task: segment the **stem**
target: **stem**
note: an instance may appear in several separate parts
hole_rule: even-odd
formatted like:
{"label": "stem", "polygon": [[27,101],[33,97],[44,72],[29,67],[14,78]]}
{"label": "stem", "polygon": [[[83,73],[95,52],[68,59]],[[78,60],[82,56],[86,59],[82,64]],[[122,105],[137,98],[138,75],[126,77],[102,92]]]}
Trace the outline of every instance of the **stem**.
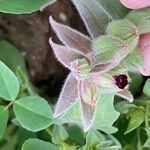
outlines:
{"label": "stem", "polygon": [[52,136],[52,131],[48,128],[45,129],[45,131],[49,134],[47,135]]}
{"label": "stem", "polygon": [[146,104],[146,108],[145,119],[145,127],[148,128],[149,126],[149,121],[148,117],[149,105]]}
{"label": "stem", "polygon": [[11,104],[12,106],[15,100],[12,100],[5,108],[4,110],[7,110],[10,106],[11,108]]}

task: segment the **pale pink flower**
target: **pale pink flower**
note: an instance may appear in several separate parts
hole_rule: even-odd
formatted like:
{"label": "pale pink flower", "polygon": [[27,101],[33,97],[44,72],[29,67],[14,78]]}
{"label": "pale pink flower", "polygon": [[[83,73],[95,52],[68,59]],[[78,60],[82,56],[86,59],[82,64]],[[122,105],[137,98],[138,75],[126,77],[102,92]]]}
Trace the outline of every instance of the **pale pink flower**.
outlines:
{"label": "pale pink flower", "polygon": [[56,105],[54,113],[54,119],[60,116],[69,109],[71,105],[75,103],[78,99],[80,102],[80,108],[82,116],[81,115],[85,131],[89,130],[91,126],[93,121],[93,117],[97,101],[99,99],[101,90],[107,91],[108,94],[111,91],[124,98],[130,101],[134,101],[132,95],[127,89],[128,83],[122,86],[122,83],[125,79],[121,77],[117,78],[107,74],[106,72],[110,71],[114,67],[128,54],[128,49],[126,46],[122,46],[120,50],[114,55],[114,59],[108,62],[104,63],[97,62],[92,51],[92,42],[90,38],[67,26],[61,24],[54,21],[52,17],[50,17],[50,23],[53,29],[56,33],[59,38],[63,43],[65,45],[61,45],[54,43],[50,38],[50,44],[52,47],[56,57],[63,65],[71,71],[66,80],[63,87]]}
{"label": "pale pink flower", "polygon": [[[146,34],[141,35],[139,41],[139,47],[141,50],[144,57],[144,67],[139,69],[140,73],[145,76],[150,76],[150,33],[146,33]],[[146,7],[149,7],[150,5],[150,0],[120,0],[122,4],[126,7],[133,9],[138,9]]]}
{"label": "pale pink flower", "polygon": [[150,6],[150,0],[120,0],[123,5],[128,8],[133,9],[138,9]]}
{"label": "pale pink flower", "polygon": [[139,47],[141,50],[143,54],[144,58],[144,67],[140,69],[141,74],[145,76],[150,76],[150,33],[146,33],[148,34],[144,34],[140,36],[140,42]]}

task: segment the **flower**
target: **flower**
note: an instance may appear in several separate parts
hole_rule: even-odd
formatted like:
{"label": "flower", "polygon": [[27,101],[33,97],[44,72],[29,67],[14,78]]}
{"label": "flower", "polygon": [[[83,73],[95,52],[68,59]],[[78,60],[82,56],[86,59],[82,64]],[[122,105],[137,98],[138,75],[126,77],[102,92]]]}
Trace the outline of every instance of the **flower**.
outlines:
{"label": "flower", "polygon": [[[143,24],[139,27],[143,28],[142,30],[144,31],[143,34],[140,34],[139,39],[139,46],[138,46],[144,57],[144,64],[143,68],[140,68],[139,70],[142,75],[146,76],[150,76],[150,61],[149,63],[150,57],[150,40],[149,25],[149,21],[148,17],[149,11],[147,8],[147,13],[146,13],[143,10],[143,14],[141,13],[142,15],[146,14],[144,15],[146,16],[141,16],[141,18],[139,14],[139,16],[138,20],[141,20],[139,22],[141,21],[142,23],[142,19],[148,22],[145,22],[145,24],[147,24],[145,27],[143,22]],[[121,3],[126,7],[133,9],[138,9],[150,6],[150,1],[146,0],[121,0]],[[148,27],[147,33],[143,30],[147,29],[145,28]],[[131,17],[133,20],[132,16]]]}
{"label": "flower", "polygon": [[140,40],[139,47],[141,50],[143,54],[144,58],[144,67],[139,70],[142,75],[146,76],[150,76],[150,33],[145,34],[141,35]]}
{"label": "flower", "polygon": [[64,84],[54,111],[54,119],[60,116],[69,109],[71,105],[73,105],[78,99],[80,102],[80,108],[82,116],[81,116],[83,123],[85,131],[89,130],[92,126],[94,113],[96,106],[98,100],[100,96],[100,92],[107,92],[107,93],[111,92],[124,98],[130,101],[134,101],[132,95],[127,89],[127,85],[120,88],[118,85],[118,78],[111,75],[111,74],[106,73],[113,68],[120,63],[120,62],[128,53],[128,48],[126,44],[121,46],[119,51],[116,52],[111,60],[105,62],[101,62],[97,60],[92,49],[92,42],[90,38],[67,26],[57,23],[50,15],[50,23],[53,29],[56,33],[59,38],[63,43],[65,45],[60,45],[53,42],[50,37],[50,44],[53,49],[55,55],[58,60],[67,68],[71,71],[66,80]]}
{"label": "flower", "polygon": [[134,9],[138,9],[150,6],[150,1],[148,0],[120,0],[123,5],[128,8]]}

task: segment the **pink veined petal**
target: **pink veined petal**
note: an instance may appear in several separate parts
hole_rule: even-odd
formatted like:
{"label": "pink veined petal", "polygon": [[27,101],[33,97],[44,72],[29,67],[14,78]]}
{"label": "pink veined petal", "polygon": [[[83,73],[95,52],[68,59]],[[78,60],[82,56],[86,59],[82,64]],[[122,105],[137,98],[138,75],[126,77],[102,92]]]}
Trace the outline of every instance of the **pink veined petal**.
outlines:
{"label": "pink veined petal", "polygon": [[78,82],[72,74],[69,74],[64,84],[61,92],[57,103],[55,109],[53,117],[56,118],[63,114],[68,108],[69,110],[69,108],[78,98]]}
{"label": "pink veined petal", "polygon": [[82,55],[83,54],[73,49],[72,50],[68,50],[68,47],[60,45],[55,43],[50,39],[49,42],[52,47],[56,57],[65,67],[71,69],[71,62],[75,61],[75,60],[80,58],[84,58],[84,56]]}
{"label": "pink veined petal", "polygon": [[139,46],[143,54],[144,58],[144,67],[139,70],[142,75],[146,76],[150,76],[150,33],[146,34],[145,34],[140,37],[140,45]]}
{"label": "pink veined petal", "polygon": [[128,8],[134,9],[138,9],[150,6],[150,0],[120,0],[123,5]]}
{"label": "pink veined petal", "polygon": [[95,109],[96,108],[92,106],[85,102],[81,99],[80,101],[81,107],[82,119],[84,127],[84,131],[86,132],[87,131],[91,128],[93,121],[93,120]]}
{"label": "pink veined petal", "polygon": [[130,91],[126,89],[121,91],[120,91],[115,94],[123,98],[128,100],[129,102],[133,102],[134,99]]}
{"label": "pink veined petal", "polygon": [[96,98],[98,98],[96,90],[98,89],[94,88],[94,83],[90,83],[88,80],[84,80],[86,81],[81,82],[81,84],[79,88],[80,92],[80,97],[81,111],[84,128],[85,133],[87,131],[91,128],[93,121],[94,114],[97,100]]}
{"label": "pink veined petal", "polygon": [[63,25],[59,23],[58,23],[50,16],[49,20],[52,27],[62,42],[68,47],[79,50],[81,52],[84,54],[91,52],[91,41],[88,37],[77,31],[65,25]]}

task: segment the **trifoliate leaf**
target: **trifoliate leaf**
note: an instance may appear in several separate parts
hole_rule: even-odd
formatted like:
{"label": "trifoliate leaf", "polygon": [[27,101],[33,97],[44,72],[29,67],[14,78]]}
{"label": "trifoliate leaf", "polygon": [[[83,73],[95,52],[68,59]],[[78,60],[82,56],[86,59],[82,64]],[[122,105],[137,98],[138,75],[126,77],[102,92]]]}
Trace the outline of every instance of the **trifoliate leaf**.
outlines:
{"label": "trifoliate leaf", "polygon": [[43,150],[41,149],[46,150],[59,150],[59,148],[52,144],[48,142],[43,141],[38,139],[31,138],[31,139],[26,140],[23,145],[22,148],[22,150]]}
{"label": "trifoliate leaf", "polygon": [[15,100],[18,95],[19,91],[20,88],[18,79],[17,78],[13,72],[1,61],[0,62],[0,97],[4,99],[4,100],[8,100],[10,101]]}
{"label": "trifoliate leaf", "polygon": [[6,13],[19,14],[28,14],[33,12],[39,10],[41,6],[43,6],[46,2],[47,4],[48,0],[24,0],[26,1],[22,0],[0,0],[0,12]]}
{"label": "trifoliate leaf", "polygon": [[16,116],[16,118],[22,126],[26,129],[31,131],[36,132],[48,127],[52,122],[52,112],[51,108],[45,99],[42,98],[37,96],[31,96],[29,97],[25,97],[15,101],[14,106],[13,104],[13,109]]}

